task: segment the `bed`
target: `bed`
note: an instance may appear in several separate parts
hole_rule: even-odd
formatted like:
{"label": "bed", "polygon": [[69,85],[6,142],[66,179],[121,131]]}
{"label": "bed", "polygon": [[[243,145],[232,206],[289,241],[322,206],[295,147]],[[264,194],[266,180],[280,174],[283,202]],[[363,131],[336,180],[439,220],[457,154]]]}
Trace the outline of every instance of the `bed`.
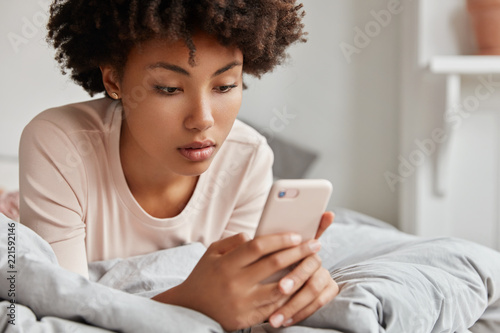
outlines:
{"label": "bed", "polygon": [[[240,332],[399,332],[500,332],[500,253],[472,242],[451,238],[422,238],[403,233],[386,223],[353,211],[337,208],[335,222],[321,238],[323,247],[320,253],[324,265],[339,284],[340,293],[332,302],[298,325],[287,328],[275,329],[266,323],[246,329]],[[0,213],[0,249],[5,254],[9,252],[9,234],[15,234],[15,265],[3,254],[0,260],[0,299],[0,327],[5,332],[225,332],[219,324],[200,313],[185,308],[158,303],[148,298],[182,282],[205,251],[204,245],[196,243],[130,258],[90,263],[90,280],[60,268],[49,244],[29,229]],[[11,304],[15,299],[15,310]]]}

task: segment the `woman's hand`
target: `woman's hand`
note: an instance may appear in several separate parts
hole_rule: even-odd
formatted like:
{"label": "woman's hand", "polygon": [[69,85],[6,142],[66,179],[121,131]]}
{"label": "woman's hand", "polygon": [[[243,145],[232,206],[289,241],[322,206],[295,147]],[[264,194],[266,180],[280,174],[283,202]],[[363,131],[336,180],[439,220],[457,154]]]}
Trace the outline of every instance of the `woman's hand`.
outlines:
{"label": "woman's hand", "polygon": [[338,285],[331,277],[329,271],[321,266],[321,259],[316,254],[308,257],[289,274],[280,280],[279,287],[282,294],[292,296],[287,303],[270,316],[269,321],[273,327],[288,326],[292,325],[305,319],[336,297],[339,291]]}
{"label": "woman's hand", "polygon": [[[251,240],[242,233],[216,242],[211,245],[187,279],[180,285],[154,297],[156,301],[187,307],[205,314],[220,323],[224,329],[230,331],[248,327],[262,322],[277,310],[286,304],[280,311],[284,310],[287,319],[293,311],[294,319],[309,313],[309,309],[316,308],[315,304],[311,304],[311,295],[317,295],[316,288],[323,287],[326,276],[317,272],[318,268],[307,272],[303,278],[307,283],[303,290],[295,296],[287,303],[291,295],[280,292],[278,283],[262,284],[260,282],[277,272],[297,262],[302,262],[292,273],[297,274],[296,269],[308,267],[312,261],[315,268],[318,264],[316,257],[312,255],[318,252],[320,247],[317,239],[302,243],[301,236],[289,233],[262,236]],[[323,302],[330,298],[325,296],[318,301]],[[294,308],[300,308],[300,313],[294,312]],[[297,276],[297,287],[301,284]]]}
{"label": "woman's hand", "polygon": [[326,229],[332,224],[335,217],[335,215],[333,212],[329,211],[326,211],[322,216],[315,238],[318,239],[319,239]]}
{"label": "woman's hand", "polygon": [[[317,254],[313,254],[305,259],[286,276],[279,281],[279,286],[280,290],[283,295],[293,295],[289,301],[269,318],[271,325],[275,327],[286,326],[292,325],[305,319],[334,298],[338,294],[339,290],[337,283],[331,277],[329,272],[321,266],[321,260]],[[327,228],[332,224],[334,217],[334,212],[325,212],[322,217],[318,231],[316,235],[316,239],[320,237]]]}

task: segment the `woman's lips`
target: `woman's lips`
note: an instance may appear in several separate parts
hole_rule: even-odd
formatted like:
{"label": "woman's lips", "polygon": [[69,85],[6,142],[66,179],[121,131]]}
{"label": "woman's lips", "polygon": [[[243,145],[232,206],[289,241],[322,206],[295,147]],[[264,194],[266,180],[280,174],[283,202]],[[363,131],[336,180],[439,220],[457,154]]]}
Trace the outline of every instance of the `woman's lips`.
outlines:
{"label": "woman's lips", "polygon": [[215,151],[215,144],[211,141],[205,141],[201,142],[194,142],[185,146],[178,148],[178,150],[182,156],[191,161],[196,162],[200,162],[208,159],[212,156]]}

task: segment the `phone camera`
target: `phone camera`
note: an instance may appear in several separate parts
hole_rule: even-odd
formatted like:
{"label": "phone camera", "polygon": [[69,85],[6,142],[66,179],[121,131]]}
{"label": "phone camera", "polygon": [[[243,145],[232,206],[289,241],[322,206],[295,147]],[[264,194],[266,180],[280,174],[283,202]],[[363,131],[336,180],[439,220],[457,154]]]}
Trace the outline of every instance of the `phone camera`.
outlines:
{"label": "phone camera", "polygon": [[296,198],[299,194],[299,190],[294,188],[287,188],[278,191],[277,195],[279,199],[292,199]]}

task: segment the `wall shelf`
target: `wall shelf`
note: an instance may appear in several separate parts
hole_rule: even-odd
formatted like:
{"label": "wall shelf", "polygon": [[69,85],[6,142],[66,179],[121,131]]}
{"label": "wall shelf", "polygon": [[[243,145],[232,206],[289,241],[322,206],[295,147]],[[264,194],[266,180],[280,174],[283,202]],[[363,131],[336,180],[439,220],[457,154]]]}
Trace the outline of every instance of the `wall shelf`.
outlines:
{"label": "wall shelf", "polygon": [[[464,0],[419,0],[406,3],[402,18],[402,86],[400,166],[399,174],[403,177],[400,186],[400,226],[404,231],[427,237],[458,237],[500,250],[500,125],[500,56],[483,56],[475,55],[477,48],[473,26]],[[449,112],[458,112],[451,118],[442,118]]]}
{"label": "wall shelf", "polygon": [[[461,85],[462,75],[473,75],[496,74],[500,73],[500,56],[436,56],[431,58],[429,65],[430,73],[446,75],[446,100],[444,114],[446,120],[447,114],[457,113],[462,104]],[[451,155],[452,146],[456,136],[456,127],[452,126],[449,122],[444,122],[443,127],[447,139],[439,145],[435,168],[434,191],[437,196],[445,196],[448,185],[448,177]]]}
{"label": "wall shelf", "polygon": [[436,56],[431,59],[429,67],[432,73],[441,74],[454,74],[467,75],[500,73],[500,56]]}

